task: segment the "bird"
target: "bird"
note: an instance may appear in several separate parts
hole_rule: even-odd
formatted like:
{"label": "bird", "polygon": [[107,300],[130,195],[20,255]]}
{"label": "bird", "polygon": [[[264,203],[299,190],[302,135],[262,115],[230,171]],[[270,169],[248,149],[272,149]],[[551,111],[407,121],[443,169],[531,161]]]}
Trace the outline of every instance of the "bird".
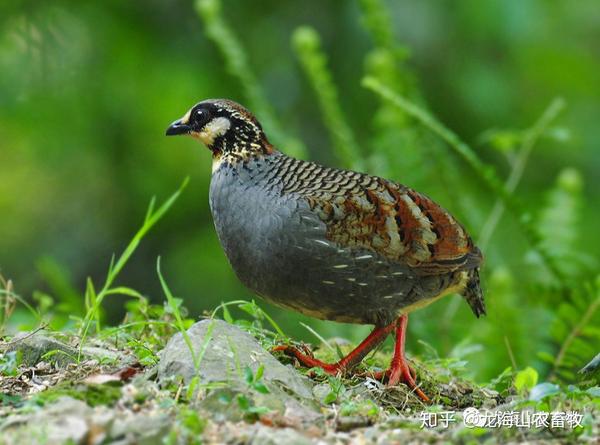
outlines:
{"label": "bird", "polygon": [[360,172],[329,167],[288,156],[272,145],[256,117],[239,103],[226,99],[208,99],[198,103],[167,128],[166,136],[187,135],[200,141],[212,152],[212,172],[209,194],[209,202],[215,228],[222,247],[236,275],[245,286],[268,302],[319,319],[348,323],[374,325],[373,331],[356,348],[336,363],[324,363],[307,352],[289,345],[279,345],[273,349],[295,358],[302,365],[312,368],[317,367],[332,375],[351,373],[367,354],[376,348],[393,332],[395,344],[389,370],[375,374],[390,386],[405,384],[424,402],[430,401],[416,382],[416,375],[405,356],[405,340],[409,313],[426,306],[446,295],[456,293],[463,296],[477,318],[486,312],[479,274],[484,257],[463,226],[447,211],[425,195],[397,182]]}

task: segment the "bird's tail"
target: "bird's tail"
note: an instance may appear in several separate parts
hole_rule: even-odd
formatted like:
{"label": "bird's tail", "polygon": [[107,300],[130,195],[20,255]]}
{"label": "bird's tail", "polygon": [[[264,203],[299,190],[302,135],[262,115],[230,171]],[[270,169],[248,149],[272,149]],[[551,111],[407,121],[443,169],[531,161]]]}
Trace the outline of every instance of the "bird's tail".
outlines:
{"label": "bird's tail", "polygon": [[462,294],[470,306],[474,314],[478,317],[486,314],[485,304],[482,290],[480,285],[479,268],[472,268],[469,273],[469,279],[465,288]]}

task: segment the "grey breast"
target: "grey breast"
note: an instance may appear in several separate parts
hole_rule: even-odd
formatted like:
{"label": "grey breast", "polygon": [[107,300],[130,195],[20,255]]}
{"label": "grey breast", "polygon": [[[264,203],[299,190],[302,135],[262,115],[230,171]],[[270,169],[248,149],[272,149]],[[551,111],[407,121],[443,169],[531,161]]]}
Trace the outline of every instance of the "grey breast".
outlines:
{"label": "grey breast", "polygon": [[281,194],[283,186],[278,180],[277,173],[278,155],[234,165],[224,164],[213,173],[210,189],[210,204],[217,233],[224,250],[239,279],[249,288],[264,298],[278,305],[296,310],[314,317],[345,322],[383,324],[391,321],[403,307],[408,306],[439,291],[437,281],[417,280],[406,265],[390,261],[370,251],[344,248],[329,241],[326,235],[326,226],[310,208],[303,198],[295,194]]}

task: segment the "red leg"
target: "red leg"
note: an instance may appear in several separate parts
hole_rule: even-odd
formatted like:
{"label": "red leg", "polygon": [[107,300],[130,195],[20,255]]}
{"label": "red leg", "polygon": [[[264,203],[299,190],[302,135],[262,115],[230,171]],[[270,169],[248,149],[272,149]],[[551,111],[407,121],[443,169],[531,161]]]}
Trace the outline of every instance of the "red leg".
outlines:
{"label": "red leg", "polygon": [[389,371],[389,375],[388,386],[395,386],[402,382],[404,383],[416,393],[421,400],[427,403],[431,400],[417,387],[415,380],[415,373],[409,365],[405,357],[405,344],[406,330],[408,322],[408,315],[404,314],[397,319],[396,334],[396,340],[394,354]]}
{"label": "red leg", "polygon": [[317,367],[321,368],[326,372],[333,375],[346,372],[361,362],[364,357],[371,351],[383,342],[387,337],[396,327],[396,321],[385,327],[376,327],[365,340],[359,344],[356,348],[343,358],[336,363],[330,364],[325,363],[299,351],[299,350],[293,347],[284,345],[275,347],[272,351],[282,351],[289,355],[294,357],[307,367]]}

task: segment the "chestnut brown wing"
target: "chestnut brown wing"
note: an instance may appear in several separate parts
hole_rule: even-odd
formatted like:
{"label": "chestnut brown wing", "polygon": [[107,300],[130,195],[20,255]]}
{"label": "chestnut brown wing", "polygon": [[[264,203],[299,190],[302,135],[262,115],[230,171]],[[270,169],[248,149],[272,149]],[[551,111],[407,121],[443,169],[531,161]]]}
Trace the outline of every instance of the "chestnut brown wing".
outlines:
{"label": "chestnut brown wing", "polygon": [[371,250],[387,258],[407,265],[420,274],[443,274],[458,270],[476,268],[481,262],[482,256],[461,224],[448,212],[426,196],[407,187],[381,178],[354,172],[326,168],[310,163],[298,175],[304,179],[293,184],[290,191],[302,194],[312,209],[327,226],[327,238],[342,247]]}

